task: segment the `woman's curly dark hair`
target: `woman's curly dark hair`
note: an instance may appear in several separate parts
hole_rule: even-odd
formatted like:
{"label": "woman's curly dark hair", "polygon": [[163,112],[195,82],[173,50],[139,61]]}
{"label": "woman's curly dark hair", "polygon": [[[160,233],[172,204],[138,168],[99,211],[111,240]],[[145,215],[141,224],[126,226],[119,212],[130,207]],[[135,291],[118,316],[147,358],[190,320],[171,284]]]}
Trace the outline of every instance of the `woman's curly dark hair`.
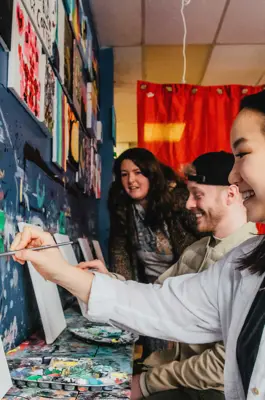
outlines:
{"label": "woman's curly dark hair", "polygon": [[115,161],[113,170],[114,176],[114,181],[110,189],[108,202],[109,210],[111,218],[115,218],[117,223],[125,228],[126,222],[126,212],[129,206],[133,203],[133,199],[126,193],[122,185],[121,178],[121,165],[124,160],[131,160],[140,169],[142,173],[149,181],[149,191],[147,197],[147,204],[145,216],[145,223],[153,229],[163,229],[164,225],[164,221],[170,219],[173,208],[174,208],[173,201],[168,184],[168,182],[165,176],[160,163],[151,152],[143,148],[130,148],[122,153]]}

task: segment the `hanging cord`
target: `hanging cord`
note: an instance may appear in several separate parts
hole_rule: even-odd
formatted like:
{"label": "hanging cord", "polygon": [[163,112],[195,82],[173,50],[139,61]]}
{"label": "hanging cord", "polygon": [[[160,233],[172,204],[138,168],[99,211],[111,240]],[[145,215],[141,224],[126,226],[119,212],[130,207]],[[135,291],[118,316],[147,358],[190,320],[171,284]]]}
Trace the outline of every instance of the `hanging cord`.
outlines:
{"label": "hanging cord", "polygon": [[186,58],[186,44],[187,28],[185,16],[184,12],[184,8],[190,4],[191,0],[181,0],[181,13],[183,24],[184,33],[183,36],[183,70],[182,83],[186,84],[186,63],[187,65]]}

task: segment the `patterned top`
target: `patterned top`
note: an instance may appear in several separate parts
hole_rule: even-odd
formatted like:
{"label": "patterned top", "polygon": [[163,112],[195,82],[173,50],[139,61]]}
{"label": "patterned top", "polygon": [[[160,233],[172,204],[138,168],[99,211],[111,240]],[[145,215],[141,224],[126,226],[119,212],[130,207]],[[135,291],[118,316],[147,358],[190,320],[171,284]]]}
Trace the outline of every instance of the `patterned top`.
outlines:
{"label": "patterned top", "polygon": [[167,225],[164,221],[164,230],[159,229],[154,232],[150,227],[146,226],[145,221],[145,211],[141,204],[135,204],[133,207],[133,213],[136,231],[136,253],[144,268],[144,271],[148,282],[153,283],[156,279],[159,276],[173,264],[174,257],[173,250]]}

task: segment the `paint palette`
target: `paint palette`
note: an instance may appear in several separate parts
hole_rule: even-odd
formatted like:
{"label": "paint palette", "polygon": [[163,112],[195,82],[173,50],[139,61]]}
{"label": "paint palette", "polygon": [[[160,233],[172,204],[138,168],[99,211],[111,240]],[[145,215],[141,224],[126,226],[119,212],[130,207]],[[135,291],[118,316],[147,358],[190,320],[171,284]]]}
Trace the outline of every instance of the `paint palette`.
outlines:
{"label": "paint palette", "polygon": [[123,389],[125,390],[114,390],[108,393],[107,392],[93,393],[83,393],[78,395],[77,400],[92,400],[111,399],[121,399],[125,400],[131,398],[131,391],[129,390]]}
{"label": "paint palette", "polygon": [[77,390],[82,392],[94,387],[110,387],[125,384],[129,381],[130,375],[115,369],[116,365],[113,361],[104,365],[96,361],[89,358],[82,358],[78,359],[72,358],[52,358],[49,364],[34,364],[28,361],[26,364],[22,361],[20,365],[11,371],[11,378],[16,385],[21,388],[25,387],[36,388],[72,391]]}
{"label": "paint palette", "polygon": [[130,332],[124,331],[118,328],[109,325],[101,324],[92,324],[89,322],[87,322],[81,326],[68,326],[68,330],[74,335],[79,338],[83,340],[96,342],[108,344],[126,344],[135,342],[138,338],[138,336]]}
{"label": "paint palette", "polygon": [[17,387],[12,387],[3,399],[4,400],[18,400],[22,399],[39,400],[48,400],[52,399],[63,400],[65,399],[70,400],[75,400],[78,395],[78,391],[71,391],[55,390],[36,388],[27,388],[21,389]]}

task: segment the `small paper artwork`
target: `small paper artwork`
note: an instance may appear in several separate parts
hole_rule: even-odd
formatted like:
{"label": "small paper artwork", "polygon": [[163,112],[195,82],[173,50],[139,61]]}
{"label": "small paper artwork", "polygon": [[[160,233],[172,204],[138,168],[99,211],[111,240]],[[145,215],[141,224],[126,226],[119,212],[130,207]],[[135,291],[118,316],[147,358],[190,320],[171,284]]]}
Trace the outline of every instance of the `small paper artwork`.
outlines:
{"label": "small paper artwork", "polygon": [[56,102],[55,89],[56,79],[52,68],[48,60],[46,61],[45,78],[45,84],[44,107],[44,122],[50,133],[54,135],[56,116],[56,107],[55,100]]}
{"label": "small paper artwork", "polygon": [[73,81],[73,36],[71,28],[69,23],[67,19],[67,17],[65,17],[65,22],[64,43],[64,84],[70,96],[72,97]]}
{"label": "small paper artwork", "polygon": [[58,80],[56,80],[56,124],[54,132],[53,141],[53,152],[52,161],[58,166],[66,171],[67,167],[67,163],[69,148],[69,124],[68,117],[69,107],[66,96],[64,94],[61,86]]}
{"label": "small paper artwork", "polygon": [[77,44],[76,39],[74,42],[73,58],[74,56],[73,73],[73,102],[77,112],[81,118],[82,91],[83,71],[83,65],[80,53]]}

